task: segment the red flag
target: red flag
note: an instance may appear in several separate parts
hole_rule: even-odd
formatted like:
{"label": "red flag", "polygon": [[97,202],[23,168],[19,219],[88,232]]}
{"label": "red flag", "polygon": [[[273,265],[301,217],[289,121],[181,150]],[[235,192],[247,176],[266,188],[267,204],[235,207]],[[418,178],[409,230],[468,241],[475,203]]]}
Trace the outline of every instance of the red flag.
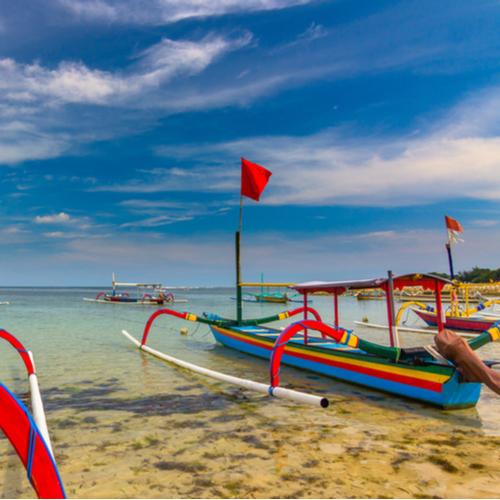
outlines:
{"label": "red flag", "polygon": [[248,197],[256,201],[259,201],[260,197],[266,186],[272,174],[272,172],[257,164],[251,162],[241,157],[241,195]]}
{"label": "red flag", "polygon": [[447,229],[454,232],[463,233],[463,228],[461,224],[457,220],[452,218],[453,217],[445,216],[445,220]]}

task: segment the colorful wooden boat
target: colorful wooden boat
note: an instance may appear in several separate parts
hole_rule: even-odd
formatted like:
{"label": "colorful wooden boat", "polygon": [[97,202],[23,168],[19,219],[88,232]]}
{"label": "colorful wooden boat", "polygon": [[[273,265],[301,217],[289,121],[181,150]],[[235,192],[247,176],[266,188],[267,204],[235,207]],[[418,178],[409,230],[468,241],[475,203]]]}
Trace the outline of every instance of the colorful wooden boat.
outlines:
{"label": "colorful wooden boat", "polygon": [[288,303],[290,299],[286,293],[277,292],[275,293],[263,293],[253,294],[256,302],[271,303],[276,303],[283,304]]}
{"label": "colorful wooden boat", "polygon": [[[467,331],[471,331],[479,333],[489,329],[500,318],[490,317],[485,316],[484,317],[478,316],[462,317],[454,316],[446,316],[445,323],[444,322],[445,327],[454,330]],[[412,311],[429,326],[437,326],[437,316],[435,312],[415,308],[411,308]]]}
{"label": "colorful wooden boat", "polygon": [[[271,366],[270,386],[276,388],[279,384],[279,370],[282,363],[352,383],[448,409],[466,408],[477,404],[482,384],[464,381],[455,366],[440,356],[436,350],[428,347],[406,348],[399,347],[391,303],[392,291],[416,282],[422,286],[436,290],[437,309],[443,311],[439,301],[441,288],[449,281],[434,275],[414,274],[370,280],[335,282],[313,282],[298,284],[292,287],[304,297],[304,307],[265,318],[238,321],[223,318],[213,314],[200,317],[191,313],[181,313],[167,309],[156,311],[149,320],[144,330],[141,346],[145,346],[154,320],[163,313],[187,320],[208,324],[216,340],[223,345],[242,352],[270,360]],[[389,321],[390,346],[376,344],[357,337],[353,332],[339,326],[338,297],[349,290],[369,287],[382,289],[389,297],[387,304]],[[318,313],[307,305],[309,295],[319,292],[333,295],[334,319],[333,327],[322,321]],[[500,337],[499,327],[495,324],[485,332],[468,341],[471,348],[476,349]],[[281,330],[264,324],[286,319],[301,313],[306,317]],[[443,321],[438,321],[438,328],[443,329]]]}
{"label": "colorful wooden boat", "polygon": [[357,301],[358,300],[362,301],[371,300],[384,300],[385,298],[384,294],[380,292],[375,293],[363,291],[362,291],[356,294]]}
{"label": "colorful wooden boat", "polygon": [[29,479],[39,498],[65,498],[64,489],[54,458],[47,425],[32,354],[11,334],[4,330],[0,330],[0,338],[7,341],[20,355],[27,371],[30,389],[32,416],[26,407],[5,385],[0,383],[0,428],[15,449],[26,470]]}
{"label": "colorful wooden boat", "polygon": [[[176,299],[172,292],[167,292],[161,283],[136,283],[120,282],[116,281],[114,272],[112,278],[112,292],[99,292],[95,298],[84,298],[83,300],[87,302],[110,304],[138,305],[149,306],[160,306],[173,303],[187,303],[186,299]],[[128,292],[118,292],[118,287],[129,288],[135,288],[137,292],[131,297]]]}
{"label": "colorful wooden boat", "polygon": [[[432,274],[412,274],[396,277],[389,272],[387,278],[334,282],[311,282],[296,284],[290,287],[303,296],[303,306],[297,309],[258,319],[243,319],[243,299],[242,288],[246,285],[241,278],[240,247],[242,220],[242,201],[241,197],[239,230],[235,233],[236,279],[236,319],[227,319],[214,314],[197,315],[192,313],[161,309],[152,314],[146,325],[140,342],[124,332],[142,350],[184,367],[188,367],[189,363],[174,361],[172,357],[151,349],[147,344],[149,333],[154,322],[160,315],[170,315],[184,320],[208,324],[216,340],[223,345],[241,352],[270,360],[269,394],[274,395],[280,388],[280,368],[282,363],[352,383],[448,409],[470,407],[476,404],[480,395],[481,383],[464,381],[459,370],[432,346],[412,348],[401,348],[399,344],[394,306],[394,290],[418,286],[435,293],[437,326],[439,332],[444,328],[444,313],[441,296],[444,285],[452,285],[451,281]],[[374,343],[360,338],[351,331],[340,326],[339,317],[339,296],[345,293],[368,289],[385,295],[388,318],[389,346]],[[316,311],[309,306],[309,297],[313,294],[332,295],[333,299],[334,322],[332,326],[324,322]],[[473,350],[500,338],[499,326],[495,324],[485,332],[467,342]],[[303,313],[303,319],[292,323],[281,330],[267,324],[285,320]],[[202,368],[197,372],[209,375],[208,370]],[[225,376],[226,381],[232,377]]]}

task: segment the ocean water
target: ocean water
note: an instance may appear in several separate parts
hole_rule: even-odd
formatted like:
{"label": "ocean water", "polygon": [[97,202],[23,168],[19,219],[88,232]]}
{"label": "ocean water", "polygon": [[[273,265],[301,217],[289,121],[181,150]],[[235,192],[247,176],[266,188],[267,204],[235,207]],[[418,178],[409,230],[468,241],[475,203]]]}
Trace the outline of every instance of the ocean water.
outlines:
{"label": "ocean water", "polygon": [[[308,392],[327,395],[332,403],[326,411],[270,398],[182,371],[136,350],[120,333],[123,328],[138,337],[154,307],[95,304],[82,301],[84,297],[93,297],[101,290],[88,288],[2,288],[0,298],[11,303],[0,307],[1,327],[16,335],[34,354],[56,459],[69,497],[165,497],[169,498],[232,497],[500,497],[499,461],[500,457],[500,398],[485,388],[477,408],[447,412],[291,368],[282,368],[282,385]],[[230,374],[266,383],[269,365],[263,360],[249,357],[215,344],[206,326],[163,316],[156,321],[148,344],[173,356]],[[235,316],[231,289],[192,289],[175,293],[190,302],[172,307],[197,313],[212,311],[227,317]],[[0,440],[0,496],[5,497],[34,496],[18,459],[5,439]],[[385,323],[384,301],[357,302],[353,297],[342,297],[340,303],[342,326],[353,327],[352,321],[367,317],[371,322]],[[0,351],[0,379],[16,393],[26,398],[28,386],[24,371],[16,353],[6,344]],[[284,305],[245,303],[245,317],[266,316],[285,309]],[[420,334],[401,334],[403,346],[430,344],[433,337]],[[316,297],[312,304],[325,318],[332,318],[331,297]],[[357,328],[358,335],[374,341],[387,343],[387,332]],[[483,358],[500,360],[500,344],[486,346],[480,352]],[[188,335],[180,335],[180,327],[188,327]]]}

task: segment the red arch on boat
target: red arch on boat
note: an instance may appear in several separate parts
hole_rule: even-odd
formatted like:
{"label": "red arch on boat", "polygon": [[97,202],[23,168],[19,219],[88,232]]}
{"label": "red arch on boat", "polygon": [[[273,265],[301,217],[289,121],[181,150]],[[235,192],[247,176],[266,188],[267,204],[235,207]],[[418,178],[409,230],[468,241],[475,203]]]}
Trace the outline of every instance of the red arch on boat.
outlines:
{"label": "red arch on boat", "polygon": [[28,375],[35,373],[34,366],[28,352],[20,341],[6,330],[0,329],[0,337],[10,343],[13,348],[17,350],[25,365]]}
{"label": "red arch on boat", "polygon": [[22,402],[2,384],[0,384],[0,428],[12,444],[26,469],[29,479],[39,498],[65,498],[64,488],[53,458],[33,419]]}
{"label": "red arch on boat", "polygon": [[183,312],[179,312],[169,309],[159,309],[152,314],[148,320],[145,326],[141,342],[141,345],[145,345],[152,325],[156,318],[161,315],[167,314],[176,317],[180,319],[187,319],[187,316],[191,313]]}
{"label": "red arch on boat", "polygon": [[[280,335],[276,340],[270,358],[270,385],[274,387],[278,386],[280,381],[280,370],[281,362],[284,350],[289,340],[300,331],[309,329],[318,331],[322,334],[323,338],[329,337],[339,343],[348,343],[350,336],[348,331],[344,329],[336,329],[327,325],[321,321],[307,320],[303,320],[289,325]],[[343,342],[342,339],[347,332],[347,335]]]}
{"label": "red arch on boat", "polygon": [[106,293],[104,292],[100,292],[96,295],[95,300],[99,300],[99,298],[106,295]]}
{"label": "red arch on boat", "polygon": [[[144,329],[142,338],[141,345],[145,345],[152,325],[156,318],[160,316],[165,314],[170,315],[176,317],[180,319],[196,321],[197,317],[193,314],[188,312],[180,312],[169,309],[161,309],[156,311],[151,315],[146,324]],[[321,322],[321,317],[319,313],[314,309],[309,307],[300,307],[291,311],[287,311],[280,314],[286,314],[286,317],[294,316],[301,313],[305,311],[309,312],[316,318],[316,322]]]}

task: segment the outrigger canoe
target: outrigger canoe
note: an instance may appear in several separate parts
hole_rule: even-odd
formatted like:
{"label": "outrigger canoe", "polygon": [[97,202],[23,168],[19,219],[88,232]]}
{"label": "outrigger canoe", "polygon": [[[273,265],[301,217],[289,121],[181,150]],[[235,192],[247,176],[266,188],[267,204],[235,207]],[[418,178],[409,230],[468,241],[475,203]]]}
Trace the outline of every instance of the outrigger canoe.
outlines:
{"label": "outrigger canoe", "polygon": [[[270,373],[269,388],[279,387],[281,363],[300,368],[348,382],[437,406],[446,409],[455,409],[475,406],[480,396],[481,383],[464,381],[458,369],[450,362],[442,357],[433,346],[403,348],[398,346],[390,304],[391,290],[416,285],[436,291],[437,309],[442,311],[440,300],[441,290],[448,281],[438,276],[421,274],[413,274],[390,278],[336,282],[312,282],[297,284],[293,288],[304,296],[304,307],[265,318],[236,321],[211,314],[201,316],[164,309],[155,312],[147,322],[139,347],[145,347],[151,327],[156,318],[164,314],[191,321],[208,324],[216,340],[224,346],[252,355],[270,360]],[[390,346],[378,344],[360,338],[351,331],[339,326],[338,297],[347,291],[362,288],[381,288],[388,297]],[[334,296],[334,325],[325,323],[317,312],[307,305],[308,295],[320,292]],[[498,323],[468,342],[470,348],[475,349],[500,338]],[[290,318],[301,314],[305,317],[281,330],[265,324]],[[438,328],[443,329],[442,320]]]}
{"label": "outrigger canoe", "polygon": [[[429,274],[411,274],[394,278],[390,271],[386,278],[338,282],[310,282],[294,285],[290,287],[303,296],[303,307],[261,319],[243,319],[242,296],[243,281],[241,277],[240,250],[243,200],[241,196],[239,226],[235,234],[236,288],[236,319],[227,319],[214,314],[198,315],[187,312],[183,313],[167,309],[158,310],[148,319],[140,342],[124,330],[124,335],[143,351],[191,370],[193,365],[155,350],[146,345],[151,327],[156,318],[164,314],[190,321],[208,324],[216,340],[223,345],[241,352],[270,360],[269,385],[239,380],[234,382],[241,386],[258,388],[273,396],[285,389],[279,388],[281,362],[286,364],[352,383],[448,409],[474,406],[480,397],[481,383],[465,381],[457,367],[441,355],[438,349],[432,345],[413,348],[401,348],[398,339],[394,306],[394,291],[410,286],[419,286],[434,293],[436,302],[437,327],[439,332],[443,331],[445,317],[441,296],[444,285],[452,285],[451,281]],[[388,316],[389,346],[370,342],[359,337],[339,324],[339,296],[347,292],[359,291],[363,289],[381,290],[385,295]],[[251,164],[256,168],[254,187],[259,186],[256,193],[248,191],[249,163],[242,158],[242,195],[258,200],[271,174],[262,167]],[[308,297],[316,293],[333,295],[334,325],[325,323],[318,313],[309,306]],[[475,349],[500,338],[497,322],[486,331],[467,342],[470,348]],[[285,320],[303,313],[303,318],[280,330],[268,323]],[[212,371],[197,366],[196,372],[213,377]],[[217,379],[228,381],[235,378],[218,373]],[[318,402],[321,398],[302,398],[303,401]],[[291,399],[302,400],[299,396],[292,395]]]}
{"label": "outrigger canoe", "polygon": [[[473,315],[468,317],[452,316],[446,316],[445,323],[445,327],[453,330],[466,331],[470,331],[479,333],[486,330],[492,326],[500,318],[488,317],[487,313],[483,316],[475,316]],[[411,308],[412,311],[429,326],[437,326],[437,316],[435,310],[424,310],[416,308]]]}
{"label": "outrigger canoe", "polygon": [[[112,275],[112,292],[99,292],[95,298],[84,298],[83,301],[105,304],[137,305],[142,306],[161,306],[174,303],[187,303],[186,299],[177,299],[173,293],[166,291],[161,283],[141,283],[117,282],[115,272]],[[118,292],[119,287],[132,288],[136,288],[135,296],[130,296],[128,292]],[[151,293],[147,292],[149,289]]]}
{"label": "outrigger canoe", "polygon": [[8,342],[20,355],[27,371],[30,388],[32,416],[27,408],[4,384],[0,383],[0,428],[15,449],[26,470],[28,478],[39,498],[65,498],[65,491],[54,458],[49,435],[32,353],[26,350],[21,342],[8,332],[0,329],[0,337]]}

